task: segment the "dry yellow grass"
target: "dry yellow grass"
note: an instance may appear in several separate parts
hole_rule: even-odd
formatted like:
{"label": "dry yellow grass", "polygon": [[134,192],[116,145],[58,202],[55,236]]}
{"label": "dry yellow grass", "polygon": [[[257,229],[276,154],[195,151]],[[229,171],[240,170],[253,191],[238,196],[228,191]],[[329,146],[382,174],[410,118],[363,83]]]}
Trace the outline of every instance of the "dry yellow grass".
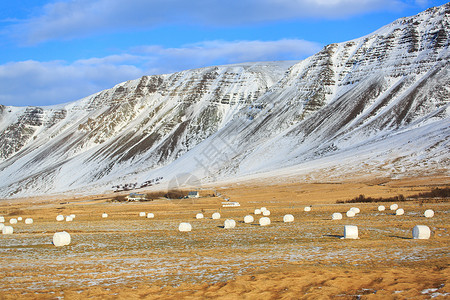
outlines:
{"label": "dry yellow grass", "polygon": [[[232,299],[355,299],[427,299],[433,297],[450,298],[449,254],[450,228],[448,217],[450,206],[448,202],[421,204],[417,202],[399,203],[406,212],[404,216],[394,216],[392,211],[378,212],[376,203],[366,204],[336,204],[336,200],[350,199],[361,194],[373,197],[416,194],[448,183],[447,179],[434,177],[392,181],[385,179],[376,179],[366,182],[272,184],[268,182],[250,182],[210,188],[201,192],[207,195],[216,191],[242,204],[238,208],[221,208],[222,197],[210,197],[193,200],[161,200],[139,203],[108,203],[109,195],[71,199],[30,199],[0,201],[0,214],[8,219],[18,216],[34,218],[34,225],[26,225],[22,222],[15,226],[15,235],[0,237],[0,299],[80,299],[93,298],[116,299],[196,299],[209,298]],[[258,216],[253,224],[243,224],[243,217],[264,205],[270,210],[272,224],[266,228],[258,226]],[[56,248],[51,243],[53,232],[67,230],[72,235],[72,243],[66,247]],[[418,224],[428,225],[432,230],[431,240],[411,240],[411,229]],[[342,240],[343,228],[346,224],[358,225],[360,240]],[[354,205],[362,210],[356,217],[332,221],[332,212],[345,212]],[[179,222],[191,222],[193,232],[181,233],[177,230]],[[74,222],[55,222],[58,214],[69,215],[76,214]],[[226,217],[237,220],[237,227],[233,229],[221,228]],[[295,223],[282,223],[282,217],[287,213],[294,214]],[[429,207],[437,213],[433,219],[424,218],[423,213]],[[139,217],[141,211],[155,213],[155,219]],[[219,210],[222,216],[221,220],[211,220],[211,214]],[[203,211],[206,219],[196,220],[195,214]],[[303,212],[305,205],[312,205],[312,212]],[[106,219],[100,218],[103,211],[110,216]]]}

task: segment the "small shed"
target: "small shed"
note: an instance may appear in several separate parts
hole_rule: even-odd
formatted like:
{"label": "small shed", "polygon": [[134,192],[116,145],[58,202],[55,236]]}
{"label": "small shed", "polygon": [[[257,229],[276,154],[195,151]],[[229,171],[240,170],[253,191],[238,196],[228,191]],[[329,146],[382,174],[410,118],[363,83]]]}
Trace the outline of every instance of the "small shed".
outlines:
{"label": "small shed", "polygon": [[191,191],[189,192],[187,197],[190,198],[199,198],[200,196],[198,191]]}

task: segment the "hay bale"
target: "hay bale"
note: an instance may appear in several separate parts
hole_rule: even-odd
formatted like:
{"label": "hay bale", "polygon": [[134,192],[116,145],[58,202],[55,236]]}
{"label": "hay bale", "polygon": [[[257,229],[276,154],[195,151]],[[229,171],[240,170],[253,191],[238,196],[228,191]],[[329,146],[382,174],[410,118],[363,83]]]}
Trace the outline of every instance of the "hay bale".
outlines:
{"label": "hay bale", "polygon": [[203,219],[204,217],[205,216],[201,213],[197,213],[196,215],[196,219]]}
{"label": "hay bale", "polygon": [[260,226],[266,226],[270,225],[270,222],[271,224],[270,218],[266,217],[261,217],[263,218],[260,218],[259,222]]}
{"label": "hay bale", "polygon": [[356,215],[354,211],[350,210],[346,212],[346,216],[349,217],[355,217],[355,215]]}
{"label": "hay bale", "polygon": [[311,211],[311,206],[306,206],[305,208],[304,206],[304,211],[307,212]]}
{"label": "hay bale", "polygon": [[4,223],[0,223],[0,230],[1,230],[5,227]]}
{"label": "hay bale", "polygon": [[294,216],[291,214],[286,214],[283,218],[283,220],[285,223],[290,222],[294,222]]}
{"label": "hay bale", "polygon": [[56,232],[53,236],[53,245],[55,245],[57,247],[65,246],[70,244],[71,240],[71,238],[70,234],[65,231],[61,231],[63,232]]}
{"label": "hay bale", "polygon": [[140,212],[139,215],[141,217],[146,217],[147,213],[146,215],[146,212]]}
{"label": "hay bale", "polygon": [[379,206],[378,207],[378,211],[381,211],[379,212],[384,211],[385,211],[385,206],[381,205]]}
{"label": "hay bale", "polygon": [[395,214],[398,215],[403,215],[404,213],[404,209],[400,208],[396,210]]}
{"label": "hay bale", "polygon": [[391,204],[390,206],[390,210],[393,211],[397,210],[398,208],[398,204]]}
{"label": "hay bale", "polygon": [[6,234],[5,235],[9,234],[13,234],[13,230],[14,231],[12,226],[4,226],[2,229],[2,234]]}
{"label": "hay bale", "polygon": [[72,222],[73,220],[70,216],[66,216],[65,220],[67,221],[65,222]]}
{"label": "hay bale", "polygon": [[181,224],[180,222],[179,228],[178,228],[180,232],[190,232],[192,229],[192,227],[190,223],[182,222]]}
{"label": "hay bale", "polygon": [[236,223],[235,220],[231,219],[226,219],[228,220],[225,220],[224,224],[224,228],[227,229],[234,228],[236,227]]}
{"label": "hay bale", "polygon": [[265,216],[270,216],[270,211],[268,210],[266,210],[261,213]]}
{"label": "hay bale", "polygon": [[71,214],[70,217],[73,219],[75,219],[76,215],[75,214]]}
{"label": "hay bale", "polygon": [[354,225],[345,225],[344,228],[344,239],[358,239],[358,227]]}
{"label": "hay bale", "polygon": [[22,221],[24,219],[22,217],[18,217],[17,219],[18,221]]}
{"label": "hay bale", "polygon": [[212,214],[212,219],[220,219],[221,216],[220,213],[216,212]]}
{"label": "hay bale", "polygon": [[32,222],[34,222],[32,218],[26,218],[25,220],[25,224],[29,225],[32,224],[34,223]]}
{"label": "hay bale", "polygon": [[148,213],[147,216],[147,218],[154,218],[154,213]]}
{"label": "hay bale", "polygon": [[64,221],[64,219],[65,219],[63,215],[58,215],[56,218],[57,221]]}
{"label": "hay bale", "polygon": [[413,228],[412,233],[413,239],[429,239],[431,235],[431,231],[429,227],[425,225],[417,225]]}
{"label": "hay bale", "polygon": [[266,211],[268,209],[265,207],[261,207],[260,211],[261,209],[261,213],[262,212]]}
{"label": "hay bale", "polygon": [[15,218],[11,218],[13,219],[10,219],[9,223],[10,221],[10,224],[17,224],[18,222],[19,221]]}
{"label": "hay bale", "polygon": [[349,209],[352,210],[354,213],[355,211],[355,215],[356,214],[360,213],[360,209],[356,207],[353,207]]}
{"label": "hay bale", "polygon": [[2,216],[0,216],[0,223],[4,223],[5,222],[5,218]]}
{"label": "hay bale", "polygon": [[102,218],[108,218],[108,214],[107,213],[103,213],[102,216]]}
{"label": "hay bale", "polygon": [[424,216],[427,218],[432,218],[434,215],[434,211],[430,209],[428,209],[424,212]]}
{"label": "hay bale", "polygon": [[250,215],[246,215],[244,218],[244,223],[248,223],[246,224],[254,222],[254,217]]}
{"label": "hay bale", "polygon": [[263,213],[262,212],[261,209],[255,209],[254,213],[255,215],[259,215]]}
{"label": "hay bale", "polygon": [[332,220],[341,220],[343,217],[341,213],[333,213],[332,216]]}

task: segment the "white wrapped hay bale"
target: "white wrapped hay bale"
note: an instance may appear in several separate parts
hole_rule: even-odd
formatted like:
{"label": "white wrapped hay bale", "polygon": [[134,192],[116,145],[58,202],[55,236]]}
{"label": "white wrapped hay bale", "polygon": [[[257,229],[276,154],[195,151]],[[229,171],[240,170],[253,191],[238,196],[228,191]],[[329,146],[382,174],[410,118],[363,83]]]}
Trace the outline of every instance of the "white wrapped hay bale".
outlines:
{"label": "white wrapped hay bale", "polygon": [[18,221],[22,221],[24,219],[22,217],[18,217],[17,219]]}
{"label": "white wrapped hay bale", "polygon": [[14,231],[12,226],[4,226],[2,229],[2,234],[6,234],[5,235],[9,234],[13,234],[13,230]]}
{"label": "white wrapped hay bale", "polygon": [[246,224],[254,222],[254,217],[250,215],[246,215],[244,218],[244,223],[248,223]]}
{"label": "white wrapped hay bale", "polygon": [[196,219],[203,219],[204,217],[205,216],[201,213],[197,213],[196,215]]}
{"label": "white wrapped hay bale", "polygon": [[265,216],[270,216],[270,214],[271,214],[269,210],[266,210],[261,213]]}
{"label": "white wrapped hay bale", "polygon": [[71,214],[70,217],[73,219],[71,220],[75,219],[76,215],[75,214]]}
{"label": "white wrapped hay bale", "polygon": [[261,209],[255,209],[254,214],[257,215],[261,215],[262,213]]}
{"label": "white wrapped hay bale", "polygon": [[102,216],[102,218],[108,218],[108,214],[107,213],[103,213]]}
{"label": "white wrapped hay bale", "polygon": [[294,222],[294,216],[291,214],[286,214],[283,218],[283,222],[287,223],[290,222]]}
{"label": "white wrapped hay bale", "polygon": [[343,217],[341,213],[333,213],[332,216],[332,220],[341,220]]}
{"label": "white wrapped hay bale", "polygon": [[65,222],[72,222],[73,220],[71,216],[66,216],[65,220],[67,221]]}
{"label": "white wrapped hay bale", "polygon": [[358,239],[358,227],[354,225],[345,225],[344,228],[344,238],[347,239]]}
{"label": "white wrapped hay bale", "polygon": [[56,218],[57,221],[64,221],[64,219],[65,219],[63,215],[58,215]]}
{"label": "white wrapped hay bale", "polygon": [[304,208],[305,213],[306,212],[310,212],[311,210],[311,206],[307,206],[305,207]]}
{"label": "white wrapped hay bale", "polygon": [[141,217],[145,217],[147,215],[146,212],[140,212],[139,215]]}
{"label": "white wrapped hay bale", "polygon": [[9,223],[10,221],[10,224],[17,224],[18,222],[19,221],[15,218],[11,218],[13,219],[10,219]]}
{"label": "white wrapped hay bale", "polygon": [[346,212],[346,216],[349,217],[355,217],[355,215],[356,215],[354,211],[350,210]]}
{"label": "white wrapped hay bale", "polygon": [[270,225],[270,222],[271,224],[270,218],[266,217],[261,217],[263,218],[260,218],[259,222],[260,226],[266,226]]}
{"label": "white wrapped hay bale", "polygon": [[378,211],[381,211],[379,212],[384,211],[385,211],[386,207],[385,209],[385,206],[381,205],[379,206],[378,207]]}
{"label": "white wrapped hay bale", "polygon": [[434,215],[434,211],[430,209],[428,209],[424,212],[424,216],[427,218],[432,218]]}
{"label": "white wrapped hay bale", "polygon": [[32,222],[34,222],[32,218],[26,218],[25,220],[25,224],[30,225],[34,223]]}
{"label": "white wrapped hay bale", "polygon": [[70,244],[71,240],[71,238],[70,234],[65,231],[61,231],[63,232],[56,232],[53,236],[53,244],[57,247],[65,246]]}
{"label": "white wrapped hay bale", "polygon": [[393,211],[397,210],[398,208],[398,204],[393,204],[391,205],[390,206],[390,210]]}
{"label": "white wrapped hay bale", "polygon": [[4,223],[0,223],[0,230],[1,230],[5,227]]}
{"label": "white wrapped hay bale", "polygon": [[413,239],[429,239],[431,235],[431,231],[429,227],[425,225],[417,225],[413,228],[412,233]]}
{"label": "white wrapped hay bale", "polygon": [[180,232],[190,232],[192,229],[192,227],[190,223],[182,222],[181,224],[180,222],[179,228],[178,228]]}
{"label": "white wrapped hay bale", "polygon": [[0,216],[0,223],[4,223],[5,222],[5,218],[2,216]]}
{"label": "white wrapped hay bale", "polygon": [[353,207],[349,209],[351,210],[356,214],[360,213],[360,209],[356,207]]}
{"label": "white wrapped hay bale", "polygon": [[261,207],[260,211],[263,212],[267,210],[267,208],[265,207]]}
{"label": "white wrapped hay bale", "polygon": [[212,219],[220,219],[221,216],[220,213],[216,212],[212,214]]}
{"label": "white wrapped hay bale", "polygon": [[236,223],[235,220],[231,219],[226,219],[228,220],[225,220],[224,224],[224,228],[227,229],[234,228],[236,227]]}
{"label": "white wrapped hay bale", "polygon": [[396,210],[395,214],[398,215],[403,215],[404,213],[404,209],[400,208]]}
{"label": "white wrapped hay bale", "polygon": [[148,213],[147,216],[147,218],[154,218],[154,213]]}

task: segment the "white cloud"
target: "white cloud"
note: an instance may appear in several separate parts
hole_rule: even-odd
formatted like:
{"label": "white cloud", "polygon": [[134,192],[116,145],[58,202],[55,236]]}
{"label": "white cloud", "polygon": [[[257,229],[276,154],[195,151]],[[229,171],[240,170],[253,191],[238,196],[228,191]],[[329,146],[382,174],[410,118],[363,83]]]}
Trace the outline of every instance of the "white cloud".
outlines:
{"label": "white cloud", "polygon": [[277,41],[210,41],[192,44],[177,48],[169,48],[153,45],[131,49],[128,53],[113,55],[105,57],[80,60],[70,63],[63,61],[40,62],[36,61],[29,61],[17,62],[0,65],[0,104],[21,106],[30,105],[47,105],[76,100],[112,86],[118,83],[145,75],[159,74],[206,66],[244,62],[255,61],[298,60],[311,55],[320,50],[321,46],[315,43],[301,40],[289,39],[284,39]]}
{"label": "white cloud", "polygon": [[102,32],[126,30],[132,28],[151,28],[155,26],[174,24],[191,24],[215,26],[230,26],[262,22],[306,18],[341,18],[376,11],[383,11],[397,9],[404,3],[400,0],[246,0],[234,1],[212,0],[155,0],[151,1],[143,0],[70,0],[57,2],[46,5],[38,15],[13,26],[12,30],[19,38],[24,38],[30,43],[37,43],[49,40],[79,37]]}

